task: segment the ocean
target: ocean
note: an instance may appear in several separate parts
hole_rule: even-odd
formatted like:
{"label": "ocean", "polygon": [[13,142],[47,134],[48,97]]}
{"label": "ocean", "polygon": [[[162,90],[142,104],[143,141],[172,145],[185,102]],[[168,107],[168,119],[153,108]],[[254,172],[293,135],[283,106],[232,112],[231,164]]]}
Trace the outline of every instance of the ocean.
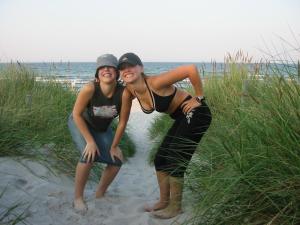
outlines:
{"label": "ocean", "polygon": [[[93,78],[96,68],[96,63],[88,62],[62,62],[60,63],[25,63],[24,65],[30,68],[34,71],[41,75],[50,76],[54,76],[58,78],[66,78],[70,79],[74,78],[81,79]],[[200,69],[204,71],[206,75],[214,71],[221,71],[225,68],[223,63],[214,63],[216,64],[208,63],[182,62],[145,62],[144,65],[145,73],[148,75],[152,75],[161,73],[172,69],[177,67],[181,65],[194,64]]]}
{"label": "ocean", "polygon": [[[42,63],[22,63],[25,67],[29,68],[36,73],[37,80],[44,81],[42,80],[54,79],[59,82],[70,82],[73,87],[79,87],[83,84],[93,79],[96,69],[96,63],[90,62],[61,62],[49,63],[44,62]],[[219,71],[220,73],[224,68],[224,63],[205,63],[183,62],[145,62],[144,64],[145,74],[149,75],[153,75],[168,71],[181,65],[194,64],[197,66],[202,76],[209,76],[213,72]],[[2,63],[0,67],[6,65]]]}
{"label": "ocean", "polygon": [[[69,82],[75,87],[81,86],[85,83],[93,79],[96,69],[96,63],[90,62],[57,62],[53,63],[45,62],[39,63],[22,63],[25,67],[29,68],[36,73],[37,80],[42,80],[54,79],[59,82]],[[199,70],[202,78],[205,78],[213,75],[224,74],[224,71],[228,71],[228,69],[224,63],[208,62],[166,62],[145,62],[144,64],[145,74],[149,75],[153,75],[168,71],[181,65],[195,64]],[[248,70],[254,74],[259,68],[259,75],[264,74],[272,74],[272,70],[269,64],[247,64]],[[6,65],[9,63],[0,63],[0,69]],[[276,66],[280,66],[278,63]]]}

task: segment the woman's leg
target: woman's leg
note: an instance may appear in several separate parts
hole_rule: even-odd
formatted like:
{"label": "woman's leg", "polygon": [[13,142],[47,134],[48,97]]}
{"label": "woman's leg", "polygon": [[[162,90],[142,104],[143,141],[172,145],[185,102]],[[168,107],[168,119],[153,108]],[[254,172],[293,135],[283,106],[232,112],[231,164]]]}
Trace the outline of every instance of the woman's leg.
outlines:
{"label": "woman's leg", "polygon": [[98,187],[96,191],[96,198],[100,198],[103,197],[107,189],[118,173],[121,167],[117,166],[111,165],[108,164],[102,173],[102,175],[99,182]]}
{"label": "woman's leg", "polygon": [[170,184],[170,201],[167,207],[161,210],[154,212],[153,213],[154,216],[164,219],[168,219],[176,216],[182,212],[182,207],[181,202],[182,204],[183,183],[183,178],[181,178],[169,176]]}
{"label": "woman's leg", "polygon": [[[103,172],[99,184],[98,188],[96,192],[96,197],[102,197],[107,189],[109,185],[115,177],[120,169],[122,162],[118,159],[116,159],[116,162],[113,162],[109,153],[113,138],[113,133],[111,128],[109,128],[104,132],[98,132],[88,126],[91,133],[100,151],[100,156],[96,157],[95,161],[107,163],[108,165]],[[81,157],[80,161],[77,165],[76,169],[75,184],[75,192],[74,207],[79,210],[86,210],[87,208],[86,203],[85,205],[83,195],[84,189],[93,163],[88,163]],[[75,144],[78,150],[82,153],[86,145],[86,142],[74,122],[72,115],[70,115],[68,122],[68,126],[72,137]],[[110,165],[110,163],[115,163],[117,166]]]}
{"label": "woman's leg", "polygon": [[168,163],[169,151],[171,146],[170,145],[173,141],[174,135],[179,125],[177,121],[175,121],[171,128],[168,131],[163,141],[156,154],[154,161],[159,188],[160,194],[160,198],[157,202],[152,205],[145,205],[144,208],[147,212],[159,210],[166,208],[168,206],[170,198],[170,179],[168,167]]}
{"label": "woman's leg", "polygon": [[211,122],[211,115],[208,107],[207,107],[205,103],[202,107],[196,108],[189,118],[177,120],[178,126],[174,134],[173,132],[174,137],[169,145],[168,159],[167,163],[169,167],[168,171],[170,171],[170,202],[167,208],[153,213],[157,217],[165,219],[171,218],[177,215],[182,212],[182,197],[184,178],[184,174],[193,154],[196,149],[198,144],[208,128]]}
{"label": "woman's leg", "polygon": [[106,163],[107,165],[103,172],[102,173],[96,192],[96,198],[100,198],[103,197],[106,191],[118,173],[122,165],[122,163],[119,159],[115,158],[115,161],[111,158],[110,151],[114,135],[114,134],[111,128],[108,128],[107,131],[100,133],[102,134],[95,135],[95,139],[98,147],[99,147],[100,151],[100,162]]}
{"label": "woman's leg", "polygon": [[160,194],[160,198],[158,202],[157,202],[152,205],[148,205],[148,204],[144,206],[144,210],[148,212],[159,210],[167,207],[169,203],[170,195],[170,185],[169,176],[167,173],[160,171],[156,171],[157,179],[159,187]]}
{"label": "woman's leg", "polygon": [[[73,202],[75,210],[85,211],[87,210],[87,206],[84,201],[83,194],[84,194],[84,190],[92,165],[92,163],[85,163],[85,161],[81,158],[77,165],[75,175],[75,185],[74,198],[74,202]],[[68,124],[69,130],[75,145],[76,145],[77,149],[82,153],[86,145],[85,139],[83,137],[77,127],[73,119],[72,115],[70,115],[68,120]]]}
{"label": "woman's leg", "polygon": [[83,195],[85,186],[88,179],[89,174],[92,166],[92,163],[83,163],[79,162],[77,165],[76,169],[75,180],[75,185],[74,204],[74,208],[77,210],[87,210],[87,206],[84,201]]}

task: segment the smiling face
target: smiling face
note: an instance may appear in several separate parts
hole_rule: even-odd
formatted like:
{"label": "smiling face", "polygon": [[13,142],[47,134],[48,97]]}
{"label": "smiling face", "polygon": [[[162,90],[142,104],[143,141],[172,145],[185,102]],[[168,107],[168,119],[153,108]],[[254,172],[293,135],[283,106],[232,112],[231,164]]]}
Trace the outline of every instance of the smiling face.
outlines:
{"label": "smiling face", "polygon": [[100,81],[101,82],[107,83],[111,83],[116,81],[117,74],[117,70],[113,67],[109,66],[103,66],[105,67],[100,67],[98,71],[98,78]]}
{"label": "smiling face", "polygon": [[128,84],[133,83],[141,77],[141,75],[144,71],[143,67],[139,65],[135,65],[135,66],[132,65],[127,63],[123,63],[122,65],[121,63],[120,69],[119,67],[121,79],[126,83]]}

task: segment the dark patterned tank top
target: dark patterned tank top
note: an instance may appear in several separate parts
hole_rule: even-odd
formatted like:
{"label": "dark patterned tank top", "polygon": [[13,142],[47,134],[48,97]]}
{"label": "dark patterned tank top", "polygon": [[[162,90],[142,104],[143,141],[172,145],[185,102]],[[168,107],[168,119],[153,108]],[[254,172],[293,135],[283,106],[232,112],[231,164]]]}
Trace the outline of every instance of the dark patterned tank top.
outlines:
{"label": "dark patterned tank top", "polygon": [[125,87],[118,83],[115,90],[114,95],[110,98],[106,97],[103,93],[98,82],[94,82],[95,91],[92,97],[87,106],[87,108],[83,114],[83,116],[87,123],[97,131],[102,132],[106,131],[114,118],[119,116],[121,110],[122,98],[122,94]]}

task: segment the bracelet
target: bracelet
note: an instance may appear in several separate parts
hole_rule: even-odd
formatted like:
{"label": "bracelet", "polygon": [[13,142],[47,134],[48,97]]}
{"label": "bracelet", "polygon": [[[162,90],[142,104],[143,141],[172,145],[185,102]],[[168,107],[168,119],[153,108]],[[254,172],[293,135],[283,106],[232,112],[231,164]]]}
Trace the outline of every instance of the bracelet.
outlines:
{"label": "bracelet", "polygon": [[197,102],[201,104],[204,99],[205,101],[205,97],[203,96],[196,96],[195,98]]}

